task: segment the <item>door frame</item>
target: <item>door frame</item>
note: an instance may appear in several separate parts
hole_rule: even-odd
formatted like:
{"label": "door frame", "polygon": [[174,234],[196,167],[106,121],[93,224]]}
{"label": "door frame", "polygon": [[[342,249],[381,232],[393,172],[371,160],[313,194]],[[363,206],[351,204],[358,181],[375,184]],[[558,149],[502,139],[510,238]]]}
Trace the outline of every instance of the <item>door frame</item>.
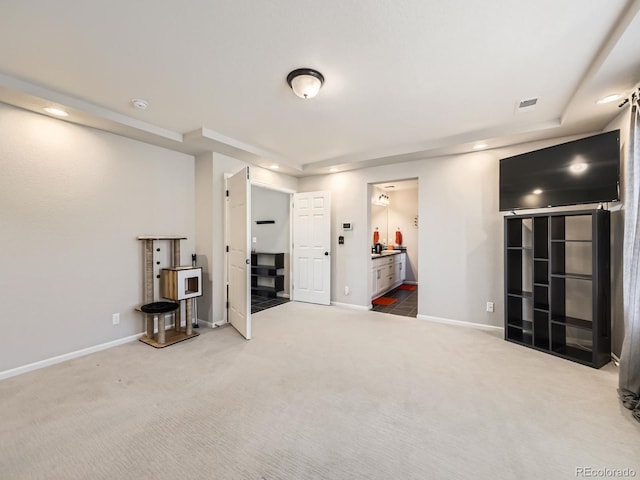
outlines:
{"label": "door frame", "polygon": [[[383,184],[388,184],[396,182],[401,182],[411,180],[417,180],[418,184],[417,191],[418,199],[417,203],[418,211],[417,215],[418,221],[418,244],[416,247],[417,251],[419,248],[419,241],[421,234],[419,214],[420,206],[420,175],[406,178],[385,180],[367,181],[366,192],[366,207],[367,229],[368,233],[367,237],[367,251],[370,251],[373,236],[372,215],[372,204],[371,199],[374,187]],[[373,260],[369,254],[367,263],[368,267],[366,275],[368,285],[367,294],[370,303],[368,309],[373,309],[373,304],[371,304],[371,296],[373,292],[373,288],[371,274],[373,264]],[[419,273],[421,259],[422,255],[418,254],[417,269]],[[418,296],[418,312],[420,312],[420,296]],[[419,284],[419,277],[414,283]],[[389,228],[387,224],[387,236],[389,236],[388,229]]]}
{"label": "door frame", "polygon": [[[255,186],[262,188],[287,194],[289,195],[289,267],[288,271],[289,285],[289,298],[292,302],[293,274],[293,266],[291,261],[291,257],[293,241],[293,219],[292,215],[293,201],[293,193],[299,193],[295,190],[290,188],[269,184],[251,179],[250,180],[251,187]],[[251,207],[249,213],[251,219]]]}
{"label": "door frame", "polygon": [[[296,193],[296,190],[285,187],[269,184],[254,180],[250,174],[249,182],[251,187],[255,186],[284,193],[289,194],[290,230],[289,241],[290,251],[293,241],[292,222],[292,218],[291,214],[293,193]],[[225,322],[222,324],[230,324],[229,317],[229,252],[225,252],[224,268],[223,297],[225,300]],[[225,198],[224,207],[224,249],[229,243],[229,205]],[[292,268],[293,268],[290,261],[288,274],[289,280],[289,295],[291,295],[293,283]],[[227,189],[227,180],[235,174],[224,172],[225,190]],[[252,219],[251,203],[248,206],[248,218]],[[250,304],[251,289],[250,284],[247,293],[248,299]],[[250,167],[252,165],[245,165]],[[249,235],[251,239],[250,231]]]}

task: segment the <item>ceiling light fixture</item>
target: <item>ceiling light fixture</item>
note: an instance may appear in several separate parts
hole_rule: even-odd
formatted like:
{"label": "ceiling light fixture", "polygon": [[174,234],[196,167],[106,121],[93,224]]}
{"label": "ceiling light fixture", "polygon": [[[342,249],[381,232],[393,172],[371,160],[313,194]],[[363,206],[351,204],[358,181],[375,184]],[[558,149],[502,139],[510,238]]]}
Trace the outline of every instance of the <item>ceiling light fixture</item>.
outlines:
{"label": "ceiling light fixture", "polygon": [[618,93],[614,93],[616,94],[611,94],[604,97],[596,101],[597,104],[605,104],[613,102],[622,98],[622,95]]}
{"label": "ceiling light fixture", "polygon": [[475,150],[479,150],[484,149],[488,147],[488,144],[484,143],[479,143],[473,146],[474,151]]}
{"label": "ceiling light fixture", "polygon": [[533,194],[538,195],[542,194],[544,192],[540,189],[538,188],[532,191]]}
{"label": "ceiling light fixture", "polygon": [[67,112],[61,109],[54,107],[45,107],[44,109],[46,112],[56,116],[63,117],[69,116]]}
{"label": "ceiling light fixture", "polygon": [[309,68],[301,68],[292,71],[287,76],[287,82],[297,96],[305,99],[312,98],[316,96],[324,82],[324,76],[319,72]]}
{"label": "ceiling light fixture", "polygon": [[338,172],[338,168],[334,167],[330,168],[329,171],[330,173],[334,173]]}
{"label": "ceiling light fixture", "polygon": [[270,168],[275,170],[279,169],[279,165],[276,164],[272,164],[270,167]]}

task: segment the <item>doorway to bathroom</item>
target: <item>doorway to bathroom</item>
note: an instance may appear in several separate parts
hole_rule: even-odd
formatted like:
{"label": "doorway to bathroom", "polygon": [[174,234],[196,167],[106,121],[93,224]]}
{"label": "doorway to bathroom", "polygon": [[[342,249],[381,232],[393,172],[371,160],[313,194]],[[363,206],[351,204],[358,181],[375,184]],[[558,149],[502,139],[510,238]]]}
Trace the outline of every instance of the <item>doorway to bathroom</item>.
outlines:
{"label": "doorway to bathroom", "polygon": [[405,316],[416,317],[418,312],[418,285],[419,237],[418,206],[419,182],[416,178],[373,183],[368,185],[370,229],[369,241],[371,250],[370,273],[370,294],[373,311]]}

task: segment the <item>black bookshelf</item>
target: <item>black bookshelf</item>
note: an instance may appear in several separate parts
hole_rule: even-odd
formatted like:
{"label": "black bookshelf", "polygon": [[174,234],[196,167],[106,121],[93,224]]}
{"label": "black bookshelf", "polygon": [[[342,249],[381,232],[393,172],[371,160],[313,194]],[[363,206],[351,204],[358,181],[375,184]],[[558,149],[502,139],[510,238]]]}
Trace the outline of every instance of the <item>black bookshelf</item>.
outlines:
{"label": "black bookshelf", "polygon": [[256,252],[251,254],[251,290],[252,294],[269,297],[276,297],[279,292],[284,291],[284,275],[282,271],[284,268],[284,253],[274,253]]}
{"label": "black bookshelf", "polygon": [[610,361],[611,342],[610,295],[610,211],[600,210],[557,212],[549,214],[521,214],[505,217],[505,340],[516,343],[593,367],[598,369]]}

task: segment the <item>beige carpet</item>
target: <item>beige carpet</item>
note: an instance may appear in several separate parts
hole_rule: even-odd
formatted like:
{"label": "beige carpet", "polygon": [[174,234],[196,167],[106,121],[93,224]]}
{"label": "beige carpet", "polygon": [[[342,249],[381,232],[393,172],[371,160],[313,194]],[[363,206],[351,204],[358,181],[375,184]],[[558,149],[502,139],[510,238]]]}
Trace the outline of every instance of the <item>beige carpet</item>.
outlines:
{"label": "beige carpet", "polygon": [[553,479],[576,478],[577,468],[633,469],[640,477],[640,426],[616,400],[617,370],[611,365],[598,371],[505,342],[499,334],[420,321],[412,318],[295,303],[289,303],[254,315],[254,339],[246,343],[231,327],[203,331],[200,337],[160,350],[135,342],[0,382],[0,476],[3,480],[42,479],[249,479]]}

